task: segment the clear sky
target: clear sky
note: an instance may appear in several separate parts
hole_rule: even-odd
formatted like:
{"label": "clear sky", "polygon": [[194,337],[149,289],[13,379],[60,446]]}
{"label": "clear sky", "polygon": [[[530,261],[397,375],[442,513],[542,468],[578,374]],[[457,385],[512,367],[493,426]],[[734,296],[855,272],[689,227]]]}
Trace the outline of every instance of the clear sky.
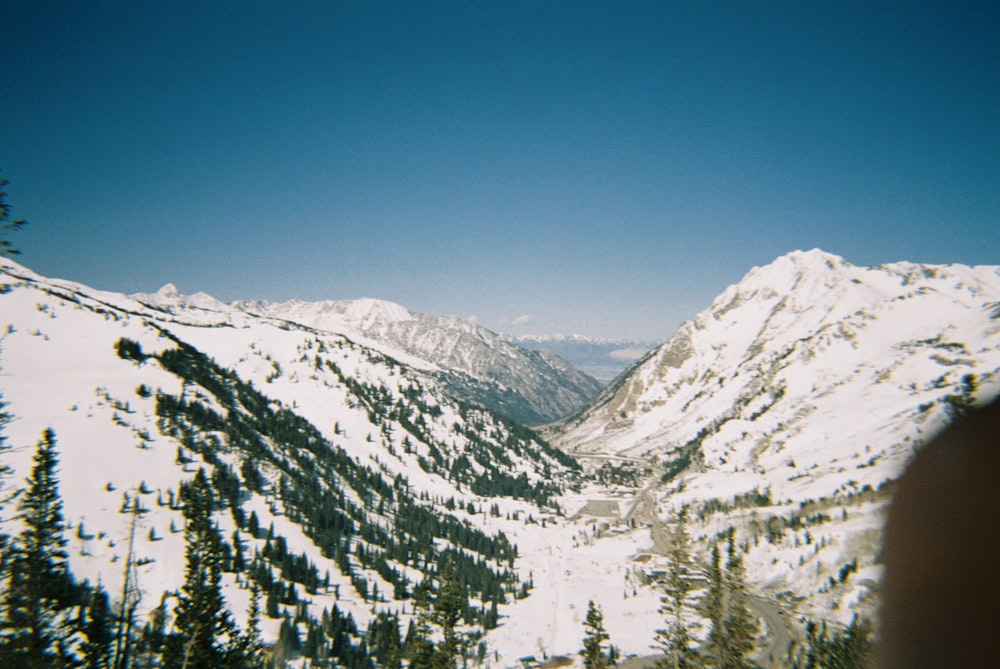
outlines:
{"label": "clear sky", "polygon": [[1000,7],[996,2],[587,2],[480,0],[437,2],[142,2],[15,0],[0,5],[0,177],[9,179],[8,202],[31,226],[16,235],[22,262],[40,273],[121,292],[153,291],[171,281],[184,293],[204,291],[224,300],[384,298],[427,313],[469,316],[495,330],[512,333],[568,333],[661,340],[749,270],[791,250],[818,247],[860,265],[905,260],[935,263],[1000,264]]}

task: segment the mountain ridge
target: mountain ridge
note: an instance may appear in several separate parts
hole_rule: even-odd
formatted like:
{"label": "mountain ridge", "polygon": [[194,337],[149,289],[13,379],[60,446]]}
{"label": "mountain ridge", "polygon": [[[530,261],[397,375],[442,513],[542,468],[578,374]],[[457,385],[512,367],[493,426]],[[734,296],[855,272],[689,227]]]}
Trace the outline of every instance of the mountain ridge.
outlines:
{"label": "mountain ridge", "polygon": [[[821,619],[836,610],[845,625],[853,614],[875,616],[879,577],[878,546],[881,524],[893,485],[915,452],[968,406],[988,402],[1000,392],[1000,267],[898,263],[869,268],[854,266],[838,256],[816,250],[788,254],[763,267],[755,267],[600,394],[586,409],[546,429],[547,438],[602,475],[644,467],[655,477],[649,489],[664,520],[685,506],[697,511],[696,531],[706,538],[733,526],[745,547],[747,567],[771,597],[794,592],[798,611]],[[813,554],[811,541],[823,540],[823,550]],[[815,528],[803,520],[807,516],[819,519]]]}
{"label": "mountain ridge", "polygon": [[[0,394],[12,421],[3,426],[2,464],[13,468],[3,490],[28,474],[32,444],[50,427],[58,443],[70,567],[77,580],[116,583],[127,555],[130,509],[141,509],[135,546],[135,576],[146,593],[139,616],[174,597],[184,572],[180,488],[203,468],[219,504],[212,517],[231,556],[239,552],[247,564],[224,571],[222,588],[231,612],[242,621],[249,602],[249,570],[275,610],[262,622],[267,640],[279,639],[282,611],[319,619],[328,612],[349,627],[370,625],[382,613],[409,616],[407,605],[417,584],[437,576],[446,561],[454,563],[476,603],[466,623],[484,630],[495,628],[498,614],[529,594],[529,580],[514,569],[518,547],[509,539],[529,517],[558,514],[558,496],[575,478],[576,463],[520,425],[493,412],[455,400],[433,376],[342,336],[239,313],[221,320],[219,312],[186,303],[168,310],[171,290],[160,291],[158,300],[98,291],[70,281],[48,280],[10,261],[0,260],[0,316],[3,328]],[[15,535],[19,520],[4,516],[2,533]],[[355,630],[354,650],[362,647]]]}
{"label": "mountain ridge", "polygon": [[280,303],[261,301],[242,301],[233,303],[233,307],[246,313],[288,320],[319,329],[344,333],[377,348],[391,347],[410,356],[412,365],[418,360],[463,399],[488,406],[525,424],[548,423],[578,409],[600,389],[601,384],[561,359],[541,355],[518,345],[507,338],[468,320],[453,316],[436,316],[413,311],[391,302],[363,297],[359,300],[307,302],[296,300]]}
{"label": "mountain ridge", "polygon": [[[834,255],[815,250],[788,254],[769,265],[750,269],[741,281],[726,288],[708,308],[680,326],[672,337],[647,355],[628,378],[602,392],[584,413],[603,406],[607,415],[627,408],[655,379],[667,383],[659,385],[660,401],[709,373],[712,378],[735,376],[742,365],[761,355],[772,341],[787,341],[791,347],[808,338],[847,338],[849,323],[858,328],[877,318],[864,309],[878,304],[882,310],[904,305],[915,330],[928,335],[912,334],[913,341],[928,339],[954,327],[948,320],[940,327],[922,316],[921,309],[905,301],[943,294],[926,283],[935,282],[945,289],[944,281],[954,281],[956,299],[969,292],[969,300],[951,313],[972,317],[1000,298],[1000,268],[989,266],[975,268],[959,265],[940,266],[899,263],[873,268],[859,268]],[[886,337],[892,338],[891,328],[883,327],[884,337],[876,343],[884,350]],[[562,423],[580,425],[579,415]],[[951,299],[947,295],[934,303],[942,305]],[[622,450],[619,434],[617,450]]]}

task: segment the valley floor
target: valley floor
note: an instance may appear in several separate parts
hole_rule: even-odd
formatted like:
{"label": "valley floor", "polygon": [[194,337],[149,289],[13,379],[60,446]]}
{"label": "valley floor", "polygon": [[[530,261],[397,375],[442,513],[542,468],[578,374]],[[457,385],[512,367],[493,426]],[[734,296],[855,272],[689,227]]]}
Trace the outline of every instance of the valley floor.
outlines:
{"label": "valley floor", "polygon": [[[520,667],[526,657],[540,664],[567,658],[579,667],[588,601],[600,606],[611,644],[637,669],[659,652],[654,645],[656,631],[667,626],[660,608],[661,592],[654,579],[666,566],[665,554],[670,546],[670,528],[664,521],[663,501],[655,481],[640,490],[594,486],[561,501],[566,517],[549,517],[514,526],[501,519],[505,532],[520,546],[519,570],[533,585],[530,596],[504,608],[501,626],[487,636],[490,666]],[[690,523],[695,561],[691,622],[696,639],[704,640],[709,626],[693,612],[704,593],[704,572],[710,540],[721,535],[729,523],[735,523],[747,547],[746,558],[750,591],[749,606],[760,624],[760,645],[755,659],[762,667],[784,667],[792,644],[802,643],[806,619],[845,623],[856,613],[871,616],[872,593],[880,570],[875,566],[864,566],[865,578],[852,580],[850,573],[838,583],[838,569],[854,555],[861,555],[861,564],[871,563],[874,546],[859,547],[845,539],[881,522],[882,504],[878,501],[851,506],[851,515],[831,511],[829,521],[812,529],[816,543],[805,544],[802,530],[788,532],[779,540],[755,539],[747,524],[757,520],[757,511],[699,518]],[[795,595],[794,591],[807,591],[815,580],[831,583],[826,593],[810,598]],[[778,504],[759,511],[779,517],[786,516],[792,507]]]}

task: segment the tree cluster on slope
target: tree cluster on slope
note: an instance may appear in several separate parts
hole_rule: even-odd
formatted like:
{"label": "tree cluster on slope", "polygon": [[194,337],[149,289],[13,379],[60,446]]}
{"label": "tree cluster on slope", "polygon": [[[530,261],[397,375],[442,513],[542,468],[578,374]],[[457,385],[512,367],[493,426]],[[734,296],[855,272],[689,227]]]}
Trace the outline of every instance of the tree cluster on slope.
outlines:
{"label": "tree cluster on slope", "polygon": [[872,628],[870,620],[856,615],[849,626],[841,631],[830,631],[826,623],[806,622],[806,639],[804,644],[789,655],[788,666],[792,669],[863,669],[872,665]]}
{"label": "tree cluster on slope", "polygon": [[[225,470],[229,501],[240,499],[238,476],[219,462],[218,451],[246,453],[240,473],[253,472],[266,465],[280,472],[278,494],[290,519],[300,524],[326,557],[334,558],[344,573],[361,583],[355,572],[357,567],[374,568],[403,599],[409,587],[402,566],[438,563],[441,556],[434,539],[444,539],[459,549],[452,557],[473,588],[488,601],[504,602],[504,594],[517,590],[514,572],[498,568],[501,563],[512,561],[515,552],[502,533],[493,537],[449,514],[443,514],[412,499],[405,481],[387,482],[380,473],[350,457],[339,447],[326,441],[313,425],[287,409],[276,408],[253,388],[194,349],[179,342],[178,346],[155,356],[159,363],[194,386],[206,390],[227,413],[222,415],[194,397],[174,396],[159,391],[155,397],[161,430],[179,440],[213,466],[215,471]],[[137,361],[149,358],[134,341],[122,340],[116,345],[122,358]],[[390,515],[393,531],[389,531],[372,516]],[[242,527],[247,522],[234,511],[234,517]]]}
{"label": "tree cluster on slope", "polygon": [[0,582],[3,586],[0,598],[0,665],[10,669],[78,666],[95,667],[107,667],[111,658],[111,617],[107,595],[102,588],[76,583],[67,566],[65,531],[58,479],[58,461],[55,432],[47,428],[37,446],[33,465],[17,504],[22,529],[16,536],[4,537],[0,554]]}
{"label": "tree cluster on slope", "polygon": [[[407,581],[406,567],[415,567],[427,574],[451,572],[447,579],[461,589],[464,603],[458,613],[462,623],[486,630],[498,625],[497,605],[520,590],[512,566],[518,552],[502,533],[490,536],[459,517],[436,510],[427,500],[414,498],[405,480],[386,481],[379,472],[363,465],[323,438],[312,424],[260,395],[254,388],[191,347],[170,336],[177,346],[155,355],[145,354],[138,343],[123,338],[115,346],[120,357],[141,364],[153,360],[182,379],[185,390],[179,396],[156,391],[155,402],[160,431],[183,444],[177,461],[192,464],[189,453],[199,455],[213,473],[206,477],[216,510],[228,508],[239,528],[231,545],[220,540],[221,568],[228,570],[243,564],[248,579],[266,596],[265,614],[283,620],[277,648],[279,656],[297,653],[318,662],[337,657],[340,664],[361,669],[372,664],[352,620],[335,609],[314,620],[306,611],[299,583],[308,594],[329,588],[329,573],[321,581],[314,562],[306,556],[289,553],[286,540],[271,529],[265,533],[255,512],[247,516],[240,506],[251,491],[268,493],[281,501],[288,519],[298,523],[325,556],[333,560],[365,601],[414,598],[417,587]],[[264,542],[264,547],[252,557],[245,556],[239,532]],[[222,453],[240,453],[243,463],[234,468],[221,461]],[[383,580],[391,585],[391,593],[378,591]],[[467,604],[472,594],[483,606]]]}

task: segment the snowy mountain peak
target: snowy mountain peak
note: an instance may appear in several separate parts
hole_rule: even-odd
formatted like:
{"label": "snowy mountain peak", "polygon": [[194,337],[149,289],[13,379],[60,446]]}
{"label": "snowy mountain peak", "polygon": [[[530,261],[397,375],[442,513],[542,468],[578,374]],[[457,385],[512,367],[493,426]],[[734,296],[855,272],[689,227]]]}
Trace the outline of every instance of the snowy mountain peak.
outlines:
{"label": "snowy mountain peak", "polygon": [[[1000,268],[903,264],[869,268],[855,266],[836,256],[816,250],[791,253],[764,267],[754,268],[678,331],[625,378],[604,392],[558,439],[584,453],[609,450],[637,455],[664,455],[687,443],[708,425],[740,425],[724,444],[705,436],[698,445],[707,457],[712,443],[734,453],[747,449],[739,459],[752,467],[761,464],[767,450],[784,451],[807,437],[792,427],[803,422],[803,416],[823,409],[847,417],[858,405],[858,398],[871,395],[873,404],[863,407],[864,423],[874,421],[898,439],[907,434],[911,440],[919,406],[940,404],[945,396],[961,390],[963,375],[976,374],[981,388],[1000,388],[1000,328],[991,316],[1000,297]],[[850,432],[834,431],[811,435],[812,443],[841,443]],[[772,420],[759,418],[764,410]]]}
{"label": "snowy mountain peak", "polygon": [[759,272],[784,274],[835,270],[840,267],[849,267],[853,266],[842,257],[816,248],[804,251],[800,250],[793,251],[779,257],[762,267],[754,267],[746,274],[749,276]]}
{"label": "snowy mountain peak", "polygon": [[353,321],[362,323],[366,325],[380,322],[385,323],[415,320],[415,315],[408,309],[398,304],[392,302],[370,298],[363,298],[347,302],[343,314]]}
{"label": "snowy mountain peak", "polygon": [[826,252],[818,248],[814,248],[809,250],[797,250],[790,252],[779,258],[774,262],[779,262],[783,259],[789,260],[802,266],[812,266],[825,265],[834,270],[838,265],[851,265],[844,258],[838,255]]}
{"label": "snowy mountain peak", "polygon": [[743,542],[749,573],[772,597],[794,592],[799,612],[816,617],[834,616],[846,625],[854,614],[872,615],[877,608],[880,534],[894,482],[917,450],[961,411],[1000,395],[1000,267],[935,266],[900,263],[878,267],[859,267],[817,250],[788,254],[763,267],[754,268],[657,349],[607,388],[584,412],[549,430],[550,439],[605,477],[635,466],[651,472],[650,497],[667,516],[686,505],[696,519],[692,533],[711,538],[734,528]]}
{"label": "snowy mountain peak", "polygon": [[744,299],[748,296],[758,295],[764,297],[780,294],[793,294],[804,299],[811,297],[802,289],[807,286],[812,286],[814,290],[823,290],[834,284],[846,269],[854,267],[842,258],[814,249],[809,251],[796,251],[782,256],[765,266],[752,268],[739,283],[731,286],[716,299],[715,303],[727,304],[734,294],[739,295]]}
{"label": "snowy mountain peak", "polygon": [[229,306],[210,295],[200,291],[192,295],[183,295],[173,283],[168,283],[152,294],[142,293],[132,294],[130,298],[145,305],[180,312],[187,312],[194,310],[201,312],[210,312],[216,319],[225,320],[230,319],[232,310]]}
{"label": "snowy mountain peak", "polygon": [[167,283],[155,293],[157,296],[166,300],[172,300],[181,296],[176,286],[172,283]]}
{"label": "snowy mountain peak", "polygon": [[280,303],[276,303],[260,300],[235,301],[232,306],[240,310],[255,313],[268,313],[297,322],[308,321],[309,325],[337,331],[348,329],[358,332],[365,332],[381,324],[409,321],[416,319],[416,314],[408,309],[394,302],[371,298],[361,298],[352,300],[324,300],[312,302],[295,299]]}

